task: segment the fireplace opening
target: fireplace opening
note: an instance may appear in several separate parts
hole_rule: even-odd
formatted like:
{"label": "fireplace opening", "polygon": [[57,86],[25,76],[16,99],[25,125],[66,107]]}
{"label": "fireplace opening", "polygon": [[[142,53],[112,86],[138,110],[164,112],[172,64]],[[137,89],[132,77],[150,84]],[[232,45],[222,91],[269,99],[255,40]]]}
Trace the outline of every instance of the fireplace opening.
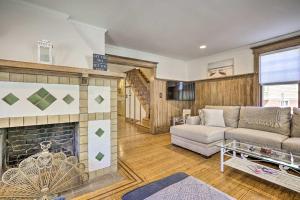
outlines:
{"label": "fireplace opening", "polygon": [[5,145],[5,152],[2,152],[3,156],[2,172],[8,169],[13,167],[17,167],[20,162],[28,157],[41,152],[40,143],[44,141],[51,141],[52,145],[51,144],[50,152],[56,153],[59,152],[64,152],[68,156],[78,156],[77,127],[77,123],[63,123],[61,124],[53,124],[21,127],[7,128],[4,132],[3,140],[1,145]]}

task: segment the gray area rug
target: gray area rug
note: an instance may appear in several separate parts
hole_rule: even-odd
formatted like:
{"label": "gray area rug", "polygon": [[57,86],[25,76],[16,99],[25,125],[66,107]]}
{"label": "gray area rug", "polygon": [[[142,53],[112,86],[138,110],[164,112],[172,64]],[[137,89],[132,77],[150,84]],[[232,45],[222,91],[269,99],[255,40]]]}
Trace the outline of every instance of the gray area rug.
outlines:
{"label": "gray area rug", "polygon": [[163,189],[153,194],[145,199],[146,200],[231,200],[235,199],[231,197],[230,196],[203,182],[191,176],[188,177]]}

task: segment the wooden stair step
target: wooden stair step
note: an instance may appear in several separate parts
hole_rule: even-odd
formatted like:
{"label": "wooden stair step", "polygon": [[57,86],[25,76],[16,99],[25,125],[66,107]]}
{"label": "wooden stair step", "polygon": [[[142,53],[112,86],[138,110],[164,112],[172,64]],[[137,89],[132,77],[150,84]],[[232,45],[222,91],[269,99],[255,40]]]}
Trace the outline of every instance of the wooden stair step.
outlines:
{"label": "wooden stair step", "polygon": [[142,120],[142,124],[148,127],[150,127],[150,119],[148,118],[143,118]]}
{"label": "wooden stair step", "polygon": [[136,125],[138,131],[141,132],[146,133],[150,133],[150,126],[145,125],[140,122],[137,122]]}

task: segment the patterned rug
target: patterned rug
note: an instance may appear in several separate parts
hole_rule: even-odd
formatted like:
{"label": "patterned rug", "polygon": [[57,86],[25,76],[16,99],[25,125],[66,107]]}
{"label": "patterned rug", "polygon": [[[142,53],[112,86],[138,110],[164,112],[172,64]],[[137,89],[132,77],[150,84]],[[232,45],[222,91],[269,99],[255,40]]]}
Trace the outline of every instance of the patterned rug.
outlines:
{"label": "patterned rug", "polygon": [[125,200],[233,200],[234,198],[199,180],[195,178],[184,173],[178,173],[165,178],[146,185],[136,189],[124,195],[122,199]]}

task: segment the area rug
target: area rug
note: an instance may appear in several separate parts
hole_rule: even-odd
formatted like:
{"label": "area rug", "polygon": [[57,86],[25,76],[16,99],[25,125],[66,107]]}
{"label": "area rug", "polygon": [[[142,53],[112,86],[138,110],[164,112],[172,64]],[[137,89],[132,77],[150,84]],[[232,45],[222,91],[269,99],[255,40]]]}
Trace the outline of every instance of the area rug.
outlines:
{"label": "area rug", "polygon": [[122,197],[122,200],[233,200],[234,198],[199,180],[195,178],[184,173],[180,172],[172,175],[163,179],[159,180],[138,188],[126,194]]}

